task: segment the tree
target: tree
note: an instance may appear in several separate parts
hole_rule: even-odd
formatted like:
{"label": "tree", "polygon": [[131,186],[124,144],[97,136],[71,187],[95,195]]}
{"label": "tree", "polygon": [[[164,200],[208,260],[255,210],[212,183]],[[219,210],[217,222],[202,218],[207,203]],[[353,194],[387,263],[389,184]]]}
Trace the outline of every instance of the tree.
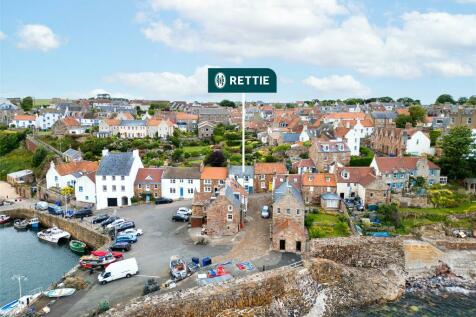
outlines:
{"label": "tree", "polygon": [[431,146],[435,146],[439,137],[440,137],[441,133],[441,131],[439,130],[432,130],[429,132],[430,142],[431,142],[430,144]]}
{"label": "tree", "polygon": [[406,124],[408,123],[412,123],[413,126],[413,121],[411,116],[409,115],[398,115],[396,119],[395,118],[396,127],[399,128],[405,128]]}
{"label": "tree", "polygon": [[236,108],[236,104],[232,101],[225,99],[223,100],[218,104],[223,107],[227,107]]}
{"label": "tree", "polygon": [[453,192],[450,190],[446,188],[441,188],[437,186],[434,186],[437,188],[433,188],[429,190],[429,196],[430,200],[434,207],[438,208],[441,207],[454,207],[458,205]]}
{"label": "tree", "polygon": [[205,165],[209,166],[218,167],[222,167],[226,166],[226,159],[222,151],[213,151],[213,152],[209,154],[206,158],[204,162]]}
{"label": "tree", "polygon": [[22,99],[21,104],[20,104],[22,109],[27,112],[27,111],[31,111],[33,107],[33,101],[32,97],[29,96]]}
{"label": "tree", "polygon": [[63,196],[67,197],[71,196],[74,192],[74,188],[70,186],[66,186],[62,188],[61,188],[60,192]]}
{"label": "tree", "polygon": [[393,204],[386,204],[379,206],[378,211],[380,213],[383,215],[383,220],[386,224],[387,223],[393,224],[396,228],[400,228],[402,226],[400,213],[398,207],[395,203],[391,203]]}
{"label": "tree", "polygon": [[476,105],[476,95],[472,95],[471,98],[470,96],[467,102],[467,104],[472,105]]}
{"label": "tree", "polygon": [[45,148],[41,147],[37,148],[32,158],[32,163],[33,167],[37,167],[41,165],[46,157],[47,156],[47,152]]}
{"label": "tree", "polygon": [[447,176],[451,179],[462,179],[471,175],[475,171],[472,171],[472,166],[474,166],[474,158],[469,155],[476,150],[471,129],[466,126],[457,126],[449,130],[447,134],[443,136],[440,146],[443,152],[439,164],[442,169],[442,174]]}
{"label": "tree", "polygon": [[442,94],[436,99],[435,103],[437,104],[441,104],[448,103],[455,104],[455,101],[451,95],[447,94]]}
{"label": "tree", "polygon": [[424,121],[426,117],[426,109],[419,105],[413,105],[409,107],[409,110],[410,116],[412,120],[412,124],[415,126],[417,122],[424,122]]}
{"label": "tree", "polygon": [[415,100],[409,97],[403,97],[398,99],[397,98],[397,102],[403,103],[406,107],[417,104],[419,105],[420,104],[420,100]]}
{"label": "tree", "polygon": [[457,102],[459,105],[463,105],[467,103],[469,99],[466,97],[460,97]]}

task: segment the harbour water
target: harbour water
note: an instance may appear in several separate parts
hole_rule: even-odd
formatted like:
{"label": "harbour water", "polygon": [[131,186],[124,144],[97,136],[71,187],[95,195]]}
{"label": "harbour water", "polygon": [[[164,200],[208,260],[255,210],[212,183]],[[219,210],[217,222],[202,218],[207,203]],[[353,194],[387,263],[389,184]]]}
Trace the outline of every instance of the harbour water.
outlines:
{"label": "harbour water", "polygon": [[346,313],[345,316],[364,317],[388,317],[392,316],[405,317],[470,317],[476,316],[476,293],[457,288],[452,290],[435,293],[430,291],[426,292],[410,292],[406,294],[398,301],[381,305],[372,306],[361,310],[350,313]]}
{"label": "harbour water", "polygon": [[45,289],[52,283],[58,280],[66,273],[77,264],[78,256],[71,251],[67,244],[59,245],[43,242],[38,239],[35,231],[16,231],[11,224],[10,226],[0,226],[0,306],[18,298],[19,292],[18,281],[11,278],[15,275],[24,275],[27,279],[22,281],[22,293],[27,294],[32,290],[39,288]]}

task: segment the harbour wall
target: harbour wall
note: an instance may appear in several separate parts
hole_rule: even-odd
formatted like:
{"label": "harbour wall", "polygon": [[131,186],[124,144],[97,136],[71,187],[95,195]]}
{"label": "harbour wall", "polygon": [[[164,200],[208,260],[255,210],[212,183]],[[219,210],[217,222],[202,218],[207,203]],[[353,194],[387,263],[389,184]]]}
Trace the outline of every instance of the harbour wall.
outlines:
{"label": "harbour wall", "polygon": [[98,249],[110,242],[109,237],[97,231],[88,223],[83,223],[74,220],[70,220],[56,216],[30,209],[17,209],[13,210],[10,210],[3,212],[13,218],[18,218],[27,219],[37,217],[44,227],[51,227],[55,226],[70,233],[75,239],[85,242],[90,248]]}

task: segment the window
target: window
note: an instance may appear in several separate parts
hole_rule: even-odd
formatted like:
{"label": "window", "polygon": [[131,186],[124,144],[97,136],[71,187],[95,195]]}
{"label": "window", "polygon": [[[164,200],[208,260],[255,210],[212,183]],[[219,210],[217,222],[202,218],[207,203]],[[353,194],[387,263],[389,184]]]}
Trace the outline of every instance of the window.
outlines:
{"label": "window", "polygon": [[154,195],[155,199],[156,198],[158,197],[158,193],[155,192]]}
{"label": "window", "polygon": [[205,187],[204,191],[207,192],[211,192],[211,187],[207,186],[208,187]]}
{"label": "window", "polygon": [[310,192],[314,192],[314,187],[312,185],[310,188]]}
{"label": "window", "polygon": [[125,191],[125,187],[123,184],[121,187],[121,191],[124,192]]}
{"label": "window", "polygon": [[107,186],[105,185],[103,185],[103,192],[106,192],[107,190]]}
{"label": "window", "polygon": [[233,214],[227,214],[227,221],[233,221]]}
{"label": "window", "polygon": [[183,183],[183,179],[179,179],[181,180],[178,182]]}
{"label": "window", "polygon": [[208,185],[211,184],[211,180],[209,179],[205,179],[204,182],[204,184]]}
{"label": "window", "polygon": [[265,189],[266,187],[266,186],[265,182],[261,182],[260,185],[261,189]]}
{"label": "window", "polygon": [[83,187],[81,186],[78,187],[79,192],[83,192]]}
{"label": "window", "polygon": [[286,211],[287,214],[291,214],[291,209],[289,208],[287,208]]}
{"label": "window", "polygon": [[248,181],[249,179],[248,175],[247,177],[246,175],[244,178],[245,181]]}
{"label": "window", "polygon": [[174,188],[170,188],[170,192],[171,194],[175,194],[176,193],[176,189]]}
{"label": "window", "polygon": [[116,180],[116,176],[112,176],[112,180],[115,181]]}
{"label": "window", "polygon": [[224,180],[219,180],[219,184],[222,185],[224,184]]}
{"label": "window", "polygon": [[85,196],[85,199],[88,200],[89,200],[89,196]]}
{"label": "window", "polygon": [[121,176],[121,179],[122,181],[125,180],[125,176]]}
{"label": "window", "polygon": [[175,184],[176,180],[175,179],[171,179],[171,183],[174,184]]}
{"label": "window", "polygon": [[301,212],[300,209],[296,209],[296,214],[299,215],[300,215]]}
{"label": "window", "polygon": [[231,212],[233,211],[233,206],[232,205],[228,205],[228,211]]}
{"label": "window", "polygon": [[102,177],[103,182],[104,181],[106,180],[106,176],[104,174]]}
{"label": "window", "polygon": [[146,190],[150,190],[150,186],[148,183],[145,187]]}
{"label": "window", "polygon": [[370,197],[373,198],[374,194],[372,193],[370,193]]}
{"label": "window", "polygon": [[470,117],[467,118],[467,123],[470,124],[472,124],[472,118]]}
{"label": "window", "polygon": [[277,213],[280,214],[280,208],[277,208]]}
{"label": "window", "polygon": [[261,180],[265,180],[265,175],[260,175],[259,179]]}
{"label": "window", "polygon": [[116,190],[116,185],[112,185],[112,191],[115,192]]}
{"label": "window", "polygon": [[326,191],[329,192],[331,192],[332,188],[331,187],[327,187]]}
{"label": "window", "polygon": [[189,194],[193,194],[194,193],[194,189],[193,188],[189,188],[188,191]]}
{"label": "window", "polygon": [[154,189],[158,189],[158,185],[156,183],[154,186]]}
{"label": "window", "polygon": [[189,179],[188,182],[188,184],[193,184],[193,180],[191,179]]}
{"label": "window", "polygon": [[138,188],[141,189],[142,188],[142,184],[138,184]]}
{"label": "window", "polygon": [[55,181],[58,181],[58,176],[55,176],[54,180],[55,178]]}

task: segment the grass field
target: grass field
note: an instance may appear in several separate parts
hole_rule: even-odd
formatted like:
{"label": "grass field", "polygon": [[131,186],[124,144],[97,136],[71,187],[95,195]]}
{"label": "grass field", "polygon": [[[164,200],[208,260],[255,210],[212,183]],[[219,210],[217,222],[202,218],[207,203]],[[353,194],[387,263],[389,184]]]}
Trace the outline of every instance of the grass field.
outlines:
{"label": "grass field", "polygon": [[18,148],[5,155],[0,157],[0,180],[6,180],[6,175],[9,173],[14,172],[25,169],[32,169],[31,161],[33,154],[27,150],[22,146]]}
{"label": "grass field", "polygon": [[49,105],[51,103],[51,99],[33,99],[33,106],[36,107],[40,107],[44,105]]}
{"label": "grass field", "polygon": [[306,222],[308,229],[310,238],[321,238],[344,237],[350,235],[350,230],[348,226],[347,221],[341,216],[329,214],[319,213],[309,213],[306,217]]}
{"label": "grass field", "polygon": [[206,145],[204,146],[185,146],[180,148],[185,152],[183,153],[195,153],[205,151],[210,149],[210,146]]}

